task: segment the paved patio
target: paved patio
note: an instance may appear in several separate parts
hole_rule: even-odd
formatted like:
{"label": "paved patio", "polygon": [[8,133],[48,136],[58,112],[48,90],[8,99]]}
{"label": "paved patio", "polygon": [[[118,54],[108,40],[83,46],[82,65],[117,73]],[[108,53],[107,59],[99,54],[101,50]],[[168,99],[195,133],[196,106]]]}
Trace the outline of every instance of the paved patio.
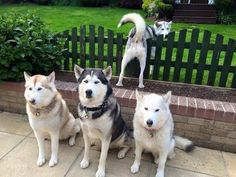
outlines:
{"label": "paved patio", "polygon": [[[91,154],[91,163],[89,168],[85,169],[80,169],[79,163],[83,155],[83,143],[81,133],[78,137],[75,147],[69,147],[66,141],[60,143],[59,154],[59,163],[56,167],[50,168],[47,163],[42,167],[37,167],[36,162],[38,149],[37,148],[37,142],[27,121],[27,116],[23,115],[0,112],[0,177],[78,177],[94,177],[97,167],[99,156],[99,152],[97,147],[92,147]],[[166,177],[236,177],[236,154],[229,153],[197,147],[194,151],[188,154],[177,149],[176,150],[177,154],[175,159],[168,161],[166,171]],[[143,155],[143,159],[141,165],[140,172],[134,175],[130,171],[130,166],[132,165],[134,156],[132,150],[125,159],[119,160],[116,157],[116,151],[112,150],[109,154],[107,161],[107,177],[154,177],[156,171],[157,165],[152,163],[151,156],[148,154]],[[46,143],[47,161],[50,156],[50,144],[48,140]]]}

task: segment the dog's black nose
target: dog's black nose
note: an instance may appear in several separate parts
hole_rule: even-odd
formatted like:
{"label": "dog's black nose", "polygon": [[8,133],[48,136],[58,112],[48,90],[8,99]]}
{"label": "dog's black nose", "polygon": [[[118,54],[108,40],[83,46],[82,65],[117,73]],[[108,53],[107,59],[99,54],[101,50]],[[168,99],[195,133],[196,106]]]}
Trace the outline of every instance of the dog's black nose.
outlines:
{"label": "dog's black nose", "polygon": [[146,123],[150,128],[153,124],[153,121],[149,119],[149,120],[146,121]]}
{"label": "dog's black nose", "polygon": [[86,90],[86,96],[87,98],[91,98],[92,96],[92,90],[88,89],[90,90]]}
{"label": "dog's black nose", "polygon": [[36,100],[35,99],[31,99],[29,102],[33,105],[35,104]]}

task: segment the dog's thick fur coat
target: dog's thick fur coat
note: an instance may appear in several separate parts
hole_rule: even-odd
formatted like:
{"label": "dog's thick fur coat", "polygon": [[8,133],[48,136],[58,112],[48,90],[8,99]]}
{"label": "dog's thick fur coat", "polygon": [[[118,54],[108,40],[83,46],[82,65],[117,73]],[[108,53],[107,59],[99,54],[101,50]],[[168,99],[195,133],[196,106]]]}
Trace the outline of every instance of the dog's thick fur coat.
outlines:
{"label": "dog's thick fur coat", "polygon": [[59,139],[65,139],[69,138],[69,145],[71,146],[75,144],[75,140],[76,134],[80,131],[80,127],[78,119],[76,120],[72,114],[70,113],[68,108],[60,93],[58,92],[54,83],[55,78],[55,74],[53,71],[49,76],[37,75],[31,77],[26,73],[24,73],[25,79],[25,91],[24,95],[26,100],[26,109],[29,119],[30,126],[33,130],[38,143],[39,152],[38,156],[37,165],[42,166],[46,161],[45,157],[44,142],[46,137],[51,139],[51,158],[49,162],[49,166],[51,167],[55,166],[58,162],[58,157]]}
{"label": "dog's thick fur coat", "polygon": [[[135,24],[135,28],[131,29],[129,33],[128,40],[126,46],[124,55],[122,61],[121,68],[121,72],[119,78],[119,79],[116,85],[119,86],[123,86],[123,82],[124,72],[127,65],[130,61],[136,58],[139,60],[140,66],[139,83],[138,88],[143,88],[144,87],[143,82],[143,75],[146,64],[147,48],[147,44],[146,40],[151,38],[156,37],[159,35],[167,36],[170,31],[171,23],[173,22],[155,22],[153,26],[146,25],[144,20],[139,14],[135,13],[130,13],[123,16],[118,25],[118,27],[120,27],[124,24],[130,22]],[[154,56],[155,52],[155,47],[153,47],[152,50],[151,55]]]}
{"label": "dog's thick fur coat", "polygon": [[81,168],[87,168],[89,165],[89,151],[91,143],[98,139],[101,143],[101,153],[97,172],[96,173],[96,177],[105,177],[105,165],[109,147],[116,147],[121,148],[118,154],[118,158],[124,158],[126,154],[129,149],[128,140],[129,131],[124,121],[121,116],[120,106],[117,102],[112,93],[112,89],[110,85],[109,80],[111,79],[112,71],[111,66],[104,70],[98,69],[83,69],[76,65],[75,65],[74,69],[76,80],[77,78],[78,84],[79,100],[80,102],[78,106],[78,112],[82,129],[85,149],[83,158],[80,164]]}
{"label": "dog's thick fur coat", "polygon": [[144,95],[136,90],[136,95],[137,103],[133,123],[134,128],[135,148],[135,159],[133,164],[131,167],[131,173],[138,173],[141,159],[141,155],[144,150],[152,153],[154,157],[154,161],[159,165],[157,170],[156,177],[164,177],[164,171],[165,165],[167,158],[171,159],[175,156],[174,147],[177,147],[186,151],[190,151],[193,147],[193,143],[189,140],[178,136],[173,136],[174,125],[172,115],[170,111],[169,106],[171,98],[171,92],[169,92],[163,96],[155,94]]}

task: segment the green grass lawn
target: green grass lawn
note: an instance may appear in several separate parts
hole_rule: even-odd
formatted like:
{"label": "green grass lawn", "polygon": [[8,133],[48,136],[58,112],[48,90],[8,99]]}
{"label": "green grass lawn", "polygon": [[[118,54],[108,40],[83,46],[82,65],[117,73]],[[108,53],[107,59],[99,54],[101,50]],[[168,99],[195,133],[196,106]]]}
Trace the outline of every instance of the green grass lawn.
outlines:
{"label": "green grass lawn", "polygon": [[[33,11],[43,19],[51,30],[56,32],[60,32],[73,27],[78,27],[83,24],[87,25],[89,24],[93,24],[97,26],[103,26],[107,29],[115,30],[113,31],[117,32],[121,32],[127,34],[129,30],[132,26],[132,24],[126,25],[119,29],[117,29],[117,25],[121,17],[125,14],[131,12],[136,12],[140,13],[144,15],[142,10],[125,9],[117,8],[106,7],[102,8],[72,7],[54,6],[44,6],[34,5],[28,4],[30,5],[0,5],[0,14],[14,10],[21,13],[25,13],[28,11]],[[173,31],[178,31],[182,29],[187,29],[198,28],[202,30],[208,30],[215,34],[219,33],[223,35],[227,38],[231,38],[236,39],[236,25],[230,25],[208,24],[191,24],[177,23],[173,23],[172,28]],[[153,24],[153,20],[147,20],[147,24]]]}
{"label": "green grass lawn", "polygon": [[[132,28],[133,24],[128,24],[117,30],[117,25],[120,19],[123,15],[131,12],[135,12],[140,13],[144,16],[144,14],[142,10],[125,9],[108,7],[98,8],[73,7],[53,6],[43,6],[28,4],[22,5],[8,5],[0,6],[0,14],[7,12],[9,12],[13,10],[20,13],[25,13],[28,11],[32,11],[42,18],[42,19],[47,25],[50,30],[56,32],[60,32],[69,29],[73,27],[78,27],[82,25],[87,25],[92,24],[98,26],[102,26],[106,29],[110,29],[116,32],[123,33],[127,35],[129,30]],[[182,29],[188,29],[189,32],[194,28],[199,28],[201,31],[199,42],[201,42],[204,30],[208,30],[212,32],[212,37],[211,42],[215,42],[213,41],[217,33],[224,35],[224,43],[227,43],[228,39],[231,38],[236,39],[236,25],[205,24],[195,24],[177,23],[173,23],[172,27],[172,31],[176,31],[178,33]],[[207,63],[210,64],[211,62],[212,52],[208,53]],[[187,60],[188,53],[189,52],[185,51],[183,61]],[[198,51],[195,58],[195,62],[197,62],[199,57],[200,52]],[[232,65],[236,66],[236,54],[234,54],[234,59]],[[184,81],[184,72],[181,71],[181,80]],[[206,85],[208,77],[204,77],[203,83]],[[147,24],[153,24],[153,20],[147,20]],[[172,67],[170,75],[171,79],[173,76],[173,69]],[[190,39],[190,32],[187,36],[187,41],[191,40]],[[175,58],[176,50],[174,50],[173,54],[173,58]],[[163,59],[166,53],[163,50],[162,57]],[[224,59],[222,55],[220,63],[222,64]],[[232,80],[233,75],[231,74],[229,80]],[[108,49],[104,48],[104,53],[106,53]],[[218,73],[217,78],[217,83],[220,76]],[[231,84],[230,82],[227,84],[228,88]],[[162,75],[160,75],[161,80]],[[178,37],[178,35],[175,36]]]}

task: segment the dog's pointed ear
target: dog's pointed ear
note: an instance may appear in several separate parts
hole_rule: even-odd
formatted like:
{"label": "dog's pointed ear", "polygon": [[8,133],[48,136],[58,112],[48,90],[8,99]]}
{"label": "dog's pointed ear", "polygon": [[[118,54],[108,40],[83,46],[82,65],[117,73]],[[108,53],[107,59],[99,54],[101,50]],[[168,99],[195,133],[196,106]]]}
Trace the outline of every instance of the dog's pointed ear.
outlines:
{"label": "dog's pointed ear", "polygon": [[136,100],[139,101],[143,99],[143,94],[141,93],[136,89]]}
{"label": "dog's pointed ear", "polygon": [[24,73],[24,77],[26,82],[30,79],[31,76],[25,72]]}
{"label": "dog's pointed ear", "polygon": [[53,83],[55,82],[55,72],[54,71],[48,76],[48,80]]}
{"label": "dog's pointed ear", "polygon": [[79,79],[81,75],[84,70],[84,69],[75,64],[74,66],[74,70],[75,76],[77,80]]}
{"label": "dog's pointed ear", "polygon": [[172,21],[171,21],[167,24],[171,25],[172,23]]}
{"label": "dog's pointed ear", "polygon": [[155,25],[158,29],[161,25],[158,21],[155,21]]}
{"label": "dog's pointed ear", "polygon": [[164,95],[163,94],[163,98],[168,105],[171,103],[171,99],[172,93],[173,92],[169,91]]}
{"label": "dog's pointed ear", "polygon": [[106,77],[107,80],[109,81],[111,79],[112,75],[112,70],[111,66],[108,66],[107,68],[102,71]]}

